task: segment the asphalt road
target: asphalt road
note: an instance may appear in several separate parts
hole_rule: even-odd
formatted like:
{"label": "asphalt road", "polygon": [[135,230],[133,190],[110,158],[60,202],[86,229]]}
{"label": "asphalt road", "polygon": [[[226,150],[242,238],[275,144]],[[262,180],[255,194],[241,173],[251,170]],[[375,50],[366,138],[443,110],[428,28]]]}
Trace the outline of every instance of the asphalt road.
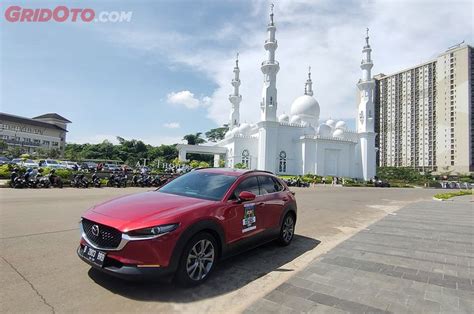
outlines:
{"label": "asphalt road", "polygon": [[434,190],[408,189],[344,188],[340,187],[321,186],[315,188],[295,189],[299,208],[295,240],[289,247],[281,248],[273,244],[269,244],[225,261],[219,265],[211,278],[202,286],[191,289],[181,289],[167,283],[130,283],[106,276],[91,269],[77,257],[75,252],[79,238],[78,222],[82,212],[94,204],[117,196],[147,190],[138,188],[116,189],[105,188],[84,190],[76,189],[22,190],[0,189],[0,311],[5,312],[105,312],[240,312],[259,298],[264,296],[307,265],[315,258],[379,219],[411,202],[429,199],[435,194]]}

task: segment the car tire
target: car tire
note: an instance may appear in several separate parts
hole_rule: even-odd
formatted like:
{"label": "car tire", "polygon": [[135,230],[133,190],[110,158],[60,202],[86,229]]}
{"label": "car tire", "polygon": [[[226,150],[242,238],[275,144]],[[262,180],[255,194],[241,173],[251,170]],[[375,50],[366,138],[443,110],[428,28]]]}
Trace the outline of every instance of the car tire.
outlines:
{"label": "car tire", "polygon": [[295,228],[295,221],[296,223],[295,215],[292,213],[287,213],[284,218],[282,224],[277,242],[280,246],[288,246],[291,242],[293,240]]}
{"label": "car tire", "polygon": [[218,248],[216,239],[210,234],[206,232],[201,232],[192,237],[186,245],[183,251],[175,277],[177,284],[183,287],[192,287],[201,284],[208,279],[214,268],[217,261]]}

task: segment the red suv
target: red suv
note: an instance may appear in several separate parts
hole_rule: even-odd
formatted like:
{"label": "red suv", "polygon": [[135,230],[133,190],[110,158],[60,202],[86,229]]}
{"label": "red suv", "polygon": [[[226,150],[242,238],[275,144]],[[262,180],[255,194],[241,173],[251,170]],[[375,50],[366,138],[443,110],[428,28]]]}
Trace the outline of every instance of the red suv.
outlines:
{"label": "red suv", "polygon": [[158,190],[120,197],[93,207],[82,216],[81,227],[82,237],[77,252],[80,258],[93,267],[103,272],[123,278],[150,278],[173,275],[180,285],[189,286],[199,284],[208,278],[218,260],[241,251],[250,249],[269,241],[276,240],[283,246],[290,244],[294,234],[297,211],[297,204],[294,196],[283,181],[269,172],[227,169],[209,168],[196,170],[175,179]]}

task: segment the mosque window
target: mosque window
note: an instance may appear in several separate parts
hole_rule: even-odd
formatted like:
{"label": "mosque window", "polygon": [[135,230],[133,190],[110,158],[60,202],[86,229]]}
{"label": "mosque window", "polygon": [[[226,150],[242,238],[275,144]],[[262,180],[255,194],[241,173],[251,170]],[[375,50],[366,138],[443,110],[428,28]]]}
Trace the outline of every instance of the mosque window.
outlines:
{"label": "mosque window", "polygon": [[242,156],[242,164],[244,164],[245,165],[247,169],[249,169],[250,155],[248,150],[246,148],[244,151],[243,149]]}
{"label": "mosque window", "polygon": [[287,170],[287,156],[285,151],[281,151],[279,155],[279,172],[281,173],[285,173]]}

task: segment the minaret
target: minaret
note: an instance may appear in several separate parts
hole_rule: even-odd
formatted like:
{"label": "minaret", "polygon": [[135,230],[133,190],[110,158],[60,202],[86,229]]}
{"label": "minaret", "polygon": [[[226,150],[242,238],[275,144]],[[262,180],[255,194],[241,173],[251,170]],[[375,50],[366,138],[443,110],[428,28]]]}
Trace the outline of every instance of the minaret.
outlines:
{"label": "minaret", "polygon": [[369,29],[367,27],[366,34],[366,43],[362,50],[363,56],[360,66],[362,70],[362,79],[357,83],[360,95],[360,101],[358,111],[357,128],[358,132],[374,132],[374,103],[373,99],[374,95],[375,81],[372,79],[371,72],[373,65],[371,58],[371,52],[372,50],[369,43],[369,37],[368,33]]}
{"label": "minaret", "polygon": [[276,29],[273,18],[273,4],[271,4],[270,22],[267,27],[268,38],[265,41],[264,47],[267,52],[267,60],[262,62],[261,70],[264,75],[264,84],[262,92],[261,113],[261,121],[277,121],[277,100],[276,75],[279,70],[279,64],[275,59],[275,52],[278,46],[275,36]]}
{"label": "minaret", "polygon": [[375,82],[371,75],[371,70],[373,66],[373,63],[371,59],[371,48],[369,42],[368,28],[367,28],[365,41],[366,41],[365,45],[362,50],[363,56],[360,66],[362,70],[362,76],[357,85],[359,92],[359,96],[360,100],[358,106],[357,127],[357,131],[359,134],[359,141],[360,157],[362,172],[361,176],[366,180],[372,179],[376,174],[376,161],[375,138],[376,134],[374,132],[374,96]]}
{"label": "minaret", "polygon": [[305,84],[305,95],[313,96],[312,84],[311,75],[311,67],[309,67],[308,70],[308,78]]}
{"label": "minaret", "polygon": [[238,59],[239,55],[237,52],[234,70],[233,69],[234,74],[234,78],[233,78],[231,83],[234,88],[233,94],[229,95],[229,101],[231,102],[232,106],[230,117],[229,129],[232,129],[240,125],[240,115],[239,110],[242,97],[239,93],[239,89],[241,82],[239,76],[240,71],[238,63],[239,61]]}

